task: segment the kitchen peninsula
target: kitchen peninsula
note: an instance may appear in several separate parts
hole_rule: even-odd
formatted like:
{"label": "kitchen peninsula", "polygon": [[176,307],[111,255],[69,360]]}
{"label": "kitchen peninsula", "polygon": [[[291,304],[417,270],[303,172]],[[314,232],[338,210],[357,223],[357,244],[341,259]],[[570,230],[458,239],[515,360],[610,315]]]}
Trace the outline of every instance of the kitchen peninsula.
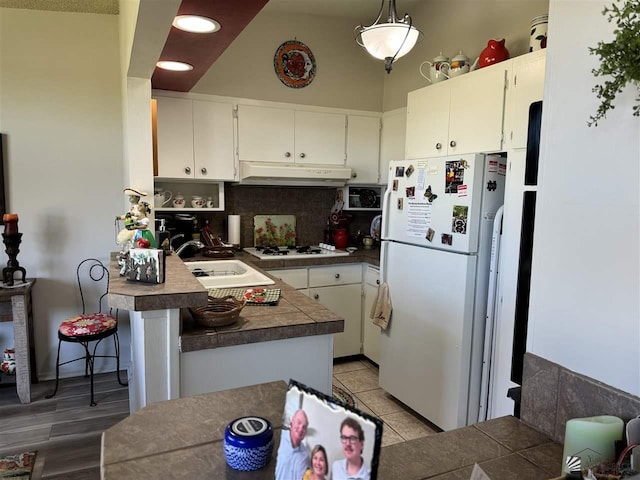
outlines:
{"label": "kitchen peninsula", "polygon": [[273,288],[281,288],[281,298],[277,306],[245,307],[237,324],[226,327],[208,329],[196,326],[185,309],[207,304],[207,291],[191,273],[180,258],[174,255],[166,257],[166,283],[158,285],[130,282],[119,276],[119,269],[113,253],[110,267],[109,306],[130,312],[131,328],[131,352],[132,364],[129,373],[130,412],[134,413],[150,403],[277,380],[287,381],[293,378],[326,393],[331,391],[333,334],[341,332],[344,327],[343,319],[286,284],[276,280]]}

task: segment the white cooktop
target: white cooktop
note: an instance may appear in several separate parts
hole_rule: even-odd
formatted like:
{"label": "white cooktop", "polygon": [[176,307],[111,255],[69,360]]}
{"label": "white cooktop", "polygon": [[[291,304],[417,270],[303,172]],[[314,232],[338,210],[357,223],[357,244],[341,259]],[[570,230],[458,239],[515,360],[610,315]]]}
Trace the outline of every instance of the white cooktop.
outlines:
{"label": "white cooktop", "polygon": [[325,258],[329,257],[346,256],[350,254],[346,251],[342,250],[332,250],[321,248],[318,246],[311,246],[307,252],[299,252],[294,249],[288,249],[285,247],[279,247],[280,252],[287,251],[287,254],[267,253],[254,247],[243,248],[244,251],[262,260],[277,260],[306,259],[313,257]]}

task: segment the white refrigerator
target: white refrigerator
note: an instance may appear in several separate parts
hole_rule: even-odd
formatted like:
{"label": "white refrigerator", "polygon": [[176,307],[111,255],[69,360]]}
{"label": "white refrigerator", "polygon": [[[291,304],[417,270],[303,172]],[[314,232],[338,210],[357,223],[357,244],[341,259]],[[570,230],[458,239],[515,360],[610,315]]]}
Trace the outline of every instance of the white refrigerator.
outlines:
{"label": "white refrigerator", "polygon": [[448,430],[475,423],[478,417],[493,218],[503,201],[506,159],[496,155],[471,154],[467,155],[390,162],[387,189],[384,196],[381,247],[381,279],[388,284],[393,310],[388,328],[382,333],[380,345],[379,383],[382,388],[439,427]]}

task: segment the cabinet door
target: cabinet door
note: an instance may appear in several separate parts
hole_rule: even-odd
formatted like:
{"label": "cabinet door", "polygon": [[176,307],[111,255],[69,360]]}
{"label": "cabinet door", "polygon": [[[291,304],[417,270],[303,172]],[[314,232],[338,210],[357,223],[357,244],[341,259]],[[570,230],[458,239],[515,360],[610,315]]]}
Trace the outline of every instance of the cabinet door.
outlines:
{"label": "cabinet door", "polygon": [[347,126],[347,151],[346,166],[352,168],[352,177],[347,183],[366,184],[374,184],[379,182],[380,124],[380,118],[354,115],[349,115]]}
{"label": "cabinet door", "polygon": [[378,287],[370,284],[366,283],[364,287],[363,316],[363,354],[373,361],[378,364],[380,363],[380,338],[381,330],[377,325],[373,324],[373,320],[369,316],[370,314],[377,295]]}
{"label": "cabinet door", "polygon": [[236,181],[234,158],[233,104],[193,100],[194,138],[193,136],[195,177],[197,179]]}
{"label": "cabinet door", "polygon": [[240,161],[251,161],[293,163],[294,159],[294,110],[267,107],[246,105],[238,105],[238,153]]}
{"label": "cabinet door", "polygon": [[158,176],[170,178],[194,178],[193,168],[194,164],[193,155],[193,121],[192,100],[164,97],[157,97],[157,130],[158,152]]}
{"label": "cabinet door", "polygon": [[449,105],[450,91],[446,81],[408,93],[406,135],[406,159],[412,159],[442,156],[447,154],[447,144],[449,124]]}
{"label": "cabinet door", "polygon": [[316,300],[331,311],[344,318],[344,331],[338,334],[334,334],[334,358],[360,354],[361,350],[362,287],[361,284],[346,285],[325,287],[317,287],[309,289],[310,297]]}
{"label": "cabinet door", "polygon": [[513,59],[511,80],[507,93],[505,121],[505,130],[510,148],[526,148],[527,141],[529,108],[531,103],[542,100],[545,72],[546,48]]}
{"label": "cabinet door", "polygon": [[305,111],[295,111],[295,164],[345,165],[346,149],[346,115],[333,113]]}
{"label": "cabinet door", "polygon": [[406,127],[407,117],[407,108],[402,108],[383,113],[380,153],[380,161],[379,184],[386,185],[388,181],[388,165],[391,160],[403,160],[405,153]]}
{"label": "cabinet door", "polygon": [[446,82],[450,84],[450,107],[448,145],[448,154],[453,155],[480,152],[500,151],[502,147],[502,135],[506,74],[509,63],[484,68]]}

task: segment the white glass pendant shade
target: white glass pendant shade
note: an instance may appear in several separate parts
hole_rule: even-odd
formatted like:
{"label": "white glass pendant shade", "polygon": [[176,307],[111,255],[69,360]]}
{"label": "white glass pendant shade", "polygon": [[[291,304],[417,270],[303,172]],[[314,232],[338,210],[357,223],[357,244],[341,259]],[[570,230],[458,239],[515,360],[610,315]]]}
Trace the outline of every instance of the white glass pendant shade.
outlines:
{"label": "white glass pendant shade", "polygon": [[363,28],[360,34],[362,43],[366,50],[374,57],[381,60],[392,58],[396,59],[401,57],[408,53],[415,45],[419,37],[420,32],[415,27],[400,23],[385,23]]}

